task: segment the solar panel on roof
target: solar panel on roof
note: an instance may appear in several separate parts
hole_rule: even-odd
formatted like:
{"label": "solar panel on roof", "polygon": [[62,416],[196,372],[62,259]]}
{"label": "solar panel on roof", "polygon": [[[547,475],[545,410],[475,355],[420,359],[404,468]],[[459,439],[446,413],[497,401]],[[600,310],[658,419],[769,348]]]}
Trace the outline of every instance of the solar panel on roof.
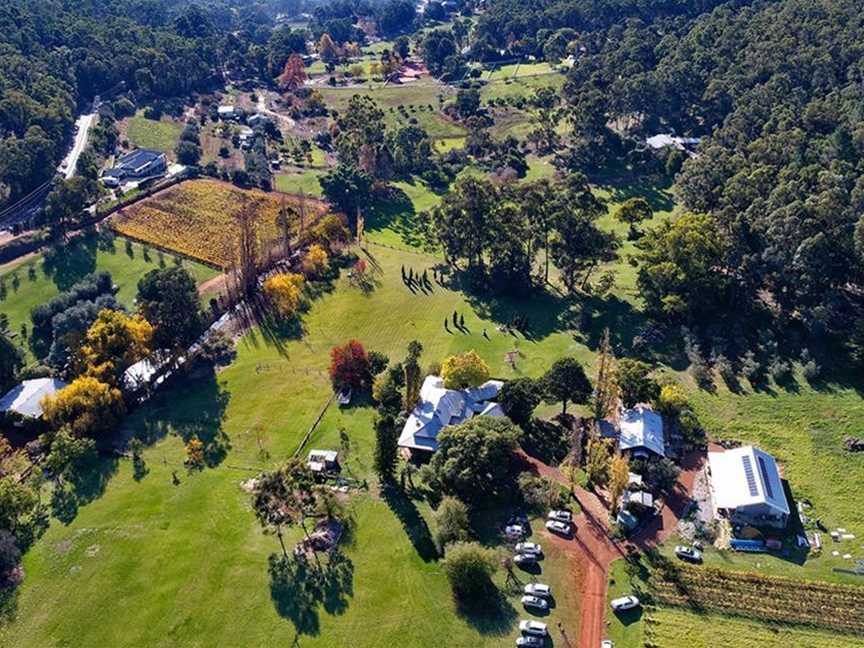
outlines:
{"label": "solar panel on roof", "polygon": [[770,500],[774,498],[774,497],[770,481],[768,477],[766,466],[762,457],[757,457],[758,460],[760,471],[766,492]]}
{"label": "solar panel on roof", "polygon": [[749,491],[751,496],[758,496],[758,491],[751,461],[749,456],[744,456],[741,458]]}

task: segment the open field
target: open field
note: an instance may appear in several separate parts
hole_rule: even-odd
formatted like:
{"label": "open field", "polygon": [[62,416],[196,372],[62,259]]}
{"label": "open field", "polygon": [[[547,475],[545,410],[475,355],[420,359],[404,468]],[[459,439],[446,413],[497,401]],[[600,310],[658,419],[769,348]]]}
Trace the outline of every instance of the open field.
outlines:
{"label": "open field", "polygon": [[140,113],[126,120],[125,135],[133,147],[153,149],[167,153],[173,156],[173,153],[183,128],[180,123],[167,117],[163,117],[160,121],[147,119]]}
{"label": "open field", "polygon": [[[234,261],[239,233],[236,217],[245,204],[251,204],[255,212],[256,224],[263,241],[277,238],[276,218],[282,202],[299,209],[300,202],[297,196],[253,190],[244,191],[229,184],[213,180],[196,180],[176,185],[120,211],[112,219],[112,227],[121,234],[187,255],[224,269]],[[312,198],[305,201],[307,225],[326,212],[326,205]]]}
{"label": "open field", "polygon": [[[450,645],[494,648],[514,642],[517,621],[525,616],[512,596],[497,614],[479,618],[456,612],[442,568],[430,555],[429,530],[433,523],[424,502],[401,498],[385,500],[372,491],[350,498],[358,529],[345,551],[353,566],[350,584],[319,605],[304,606],[270,596],[266,556],[279,549],[277,540],[260,532],[239,482],[289,457],[331,393],[326,370],[330,346],[354,337],[398,360],[413,337],[424,341],[424,365],[457,350],[476,348],[499,376],[541,373],[553,358],[570,353],[585,356],[556,317],[561,307],[552,297],[532,302],[478,299],[438,286],[428,295],[411,293],[400,281],[400,267],[428,268],[435,259],[370,245],[378,270],[376,290],[367,295],[340,278],[335,290],[315,302],[302,321],[307,334],[302,340],[275,339],[269,331],[257,330],[240,340],[238,360],[216,378],[200,376],[166,393],[135,413],[125,426],[152,444],[144,454],[149,473],[136,482],[129,461],[107,460],[91,500],[67,526],[56,522],[25,558],[26,579],[17,596],[13,621],[0,630],[0,644],[17,646],[90,645],[206,646],[218,635],[225,645],[289,645],[300,628],[299,644],[308,647],[407,645],[425,648],[439,647],[444,635]],[[333,447],[343,427],[352,441],[346,470],[357,478],[369,477],[371,462],[373,409],[363,405],[345,409],[330,408],[309,447]],[[559,620],[575,632],[578,616],[577,583],[571,582],[551,547],[543,576],[559,594],[559,605],[548,619],[553,628]],[[212,468],[190,475],[182,468],[183,440],[194,433],[203,439],[219,439],[228,454]],[[527,308],[537,313],[531,341],[496,332],[494,325]],[[441,323],[455,308],[464,314],[470,335],[446,334]],[[516,347],[523,351],[516,373],[507,367],[503,353]],[[63,606],[44,607],[45,600],[64,600]],[[100,610],[101,623],[93,623],[92,610]],[[171,472],[177,471],[181,484],[173,486]]]}
{"label": "open field", "polygon": [[554,72],[534,76],[522,76],[515,78],[504,78],[497,76],[481,88],[481,100],[486,101],[493,99],[527,97],[533,95],[537,88],[548,87],[560,90],[567,78],[561,73]]}
{"label": "open field", "polygon": [[[20,343],[20,331],[22,323],[31,326],[30,313],[34,306],[46,302],[88,274],[100,271],[109,271],[119,290],[117,295],[119,302],[131,308],[137,289],[137,282],[147,271],[160,267],[160,263],[169,264],[176,263],[173,257],[120,238],[116,238],[112,243],[101,242],[94,236],[75,238],[50,253],[43,253],[4,268],[0,275],[0,279],[6,286],[6,296],[0,300],[0,312],[8,317],[10,331],[16,334],[15,341]],[[213,269],[188,260],[181,260],[182,265],[189,270],[199,284],[217,275]]]}

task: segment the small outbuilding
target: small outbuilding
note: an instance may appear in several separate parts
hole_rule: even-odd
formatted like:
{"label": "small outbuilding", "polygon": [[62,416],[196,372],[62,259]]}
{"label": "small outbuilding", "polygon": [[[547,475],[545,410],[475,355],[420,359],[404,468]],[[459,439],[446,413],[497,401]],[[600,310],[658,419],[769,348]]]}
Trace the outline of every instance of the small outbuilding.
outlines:
{"label": "small outbuilding", "polygon": [[321,475],[322,474],[334,473],[339,472],[341,468],[338,459],[338,451],[332,450],[311,449],[307,459],[307,465],[313,473]]}
{"label": "small outbuilding", "polygon": [[718,516],[729,519],[733,524],[780,528],[785,528],[789,520],[790,512],[783,485],[775,459],[755,446],[745,446],[734,449],[709,453],[710,488],[714,509]]}
{"label": "small outbuilding", "polygon": [[39,419],[43,416],[42,402],[45,398],[52,395],[67,386],[66,382],[53,378],[40,378],[24,381],[5,394],[0,401],[0,411],[17,415],[25,419]]}

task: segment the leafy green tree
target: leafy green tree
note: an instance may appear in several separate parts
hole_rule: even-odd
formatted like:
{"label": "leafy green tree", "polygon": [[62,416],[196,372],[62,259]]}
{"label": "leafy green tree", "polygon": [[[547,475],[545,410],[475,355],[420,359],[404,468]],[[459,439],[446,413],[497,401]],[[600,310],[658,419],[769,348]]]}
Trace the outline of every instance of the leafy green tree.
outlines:
{"label": "leafy green tree", "polygon": [[692,319],[703,321],[729,305],[733,296],[732,275],[724,265],[726,246],[721,232],[709,215],[684,214],[676,219],[664,222],[647,232],[638,244],[640,265],[637,278],[637,284],[648,309],[658,316]]}
{"label": "leafy green tree", "polygon": [[459,425],[446,428],[438,435],[438,448],[430,460],[428,474],[444,494],[454,495],[466,502],[480,502],[494,500],[505,496],[512,492],[513,482],[513,452],[517,445],[519,434],[517,429],[508,419],[479,416]]}
{"label": "leafy green tree", "polygon": [[359,206],[368,205],[372,184],[372,178],[365,172],[360,170],[354,166],[345,164],[340,164],[335,168],[319,178],[322,191],[327,200],[337,207],[346,216],[352,217],[357,213]]}
{"label": "leafy green tree", "polygon": [[660,388],[656,381],[650,377],[651,369],[650,365],[638,360],[625,358],[618,361],[617,380],[624,406],[629,408],[641,402],[651,403],[659,396]]}
{"label": "leafy green tree", "polygon": [[561,217],[556,219],[556,229],[551,245],[551,254],[553,261],[561,272],[562,281],[571,293],[587,284],[591,272],[600,264],[614,260],[619,243],[617,236],[613,233],[602,230],[596,224],[597,219],[606,212],[606,207],[592,192],[585,177],[574,173],[563,188],[562,198],[567,210]]}
{"label": "leafy green tree", "polygon": [[154,326],[153,344],[157,348],[185,349],[195,341],[201,333],[202,323],[200,308],[200,301],[195,280],[187,270],[180,265],[149,271],[138,283],[138,302],[139,308],[145,319]]}
{"label": "leafy green tree", "polygon": [[526,376],[505,382],[498,397],[498,401],[506,414],[517,425],[524,426],[529,423],[535,410],[542,398],[542,386],[536,381]]}
{"label": "leafy green tree", "polygon": [[621,222],[630,225],[630,238],[635,238],[639,235],[636,226],[641,223],[651,219],[654,215],[650,205],[646,199],[642,197],[635,197],[627,200],[621,204],[615,213],[615,218]]}
{"label": "leafy green tree", "polygon": [[393,482],[395,469],[398,456],[398,432],[393,415],[385,414],[377,417],[375,421],[375,435],[374,468],[381,482],[389,484]]}
{"label": "leafy green tree", "polygon": [[498,563],[496,553],[492,550],[484,547],[478,543],[466,542],[456,542],[449,545],[443,564],[444,570],[453,591],[457,598],[462,601],[475,604],[485,599],[495,592],[496,588],[491,579],[497,569]]}
{"label": "leafy green tree", "polygon": [[45,468],[56,476],[63,476],[72,471],[80,464],[92,456],[95,446],[94,440],[90,438],[75,437],[68,428],[62,428],[52,437],[50,451],[46,457],[44,463]]}
{"label": "leafy green tree", "polygon": [[467,506],[460,500],[454,497],[444,497],[435,511],[434,516],[436,528],[435,538],[439,551],[443,554],[446,546],[454,542],[466,541],[470,533],[470,520]]}
{"label": "leafy green tree", "polygon": [[574,358],[567,357],[557,360],[542,377],[544,396],[544,400],[550,404],[562,402],[562,412],[566,413],[568,402],[579,403],[586,403],[591,395],[592,386],[581,364]]}

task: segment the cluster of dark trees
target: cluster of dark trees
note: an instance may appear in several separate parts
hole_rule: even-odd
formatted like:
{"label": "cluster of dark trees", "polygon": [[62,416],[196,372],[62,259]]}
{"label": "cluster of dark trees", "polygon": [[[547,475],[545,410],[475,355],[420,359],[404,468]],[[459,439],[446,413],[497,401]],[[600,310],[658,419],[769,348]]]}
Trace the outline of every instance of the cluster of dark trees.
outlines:
{"label": "cluster of dark trees", "polygon": [[219,80],[217,39],[214,27],[205,12],[193,6],[179,9],[167,0],[106,2],[102,0],[85,0],[71,4],[52,0],[25,1],[13,0],[0,6],[0,205],[19,198],[51,178],[65,150],[65,143],[72,130],[77,106],[99,95],[108,95],[118,91],[131,91],[142,100],[182,95],[211,86]]}
{"label": "cluster of dark trees", "polygon": [[696,324],[750,314],[763,307],[802,323],[810,333],[864,331],[864,304],[861,299],[864,265],[864,125],[860,4],[854,0],[803,0],[715,2],[710,0],[673,0],[651,3],[627,0],[566,0],[544,3],[495,0],[478,20],[472,36],[472,57],[483,59],[482,52],[504,50],[508,56],[533,54],[554,61],[571,54],[574,58],[561,109],[575,136],[566,148],[559,146],[557,163],[572,170],[591,171],[605,159],[628,154],[649,134],[672,132],[704,138],[695,157],[674,153],[677,190],[683,205],[693,214],[655,230],[640,242],[642,266],[638,282],[649,309],[659,316]]}
{"label": "cluster of dark trees", "polygon": [[385,124],[385,114],[374,100],[364,95],[355,95],[351,99],[347,108],[336,120],[332,144],[338,159],[338,166],[319,180],[326,198],[352,219],[358,207],[367,206],[373,185],[380,185],[394,178],[418,175],[435,184],[440,184],[443,171],[438,159],[433,153],[432,142],[427,132],[420,126],[411,124],[388,130]]}
{"label": "cluster of dark trees", "polygon": [[600,264],[615,258],[619,244],[618,236],[597,227],[597,219],[608,211],[605,204],[593,194],[584,175],[572,174],[565,180],[554,184],[546,180],[520,184],[506,183],[499,185],[485,178],[467,177],[459,179],[439,205],[430,212],[428,226],[432,239],[441,246],[448,262],[463,266],[472,278],[486,282],[500,292],[525,292],[536,282],[548,280],[550,261],[557,267],[566,286],[572,291],[584,287],[594,269]]}

